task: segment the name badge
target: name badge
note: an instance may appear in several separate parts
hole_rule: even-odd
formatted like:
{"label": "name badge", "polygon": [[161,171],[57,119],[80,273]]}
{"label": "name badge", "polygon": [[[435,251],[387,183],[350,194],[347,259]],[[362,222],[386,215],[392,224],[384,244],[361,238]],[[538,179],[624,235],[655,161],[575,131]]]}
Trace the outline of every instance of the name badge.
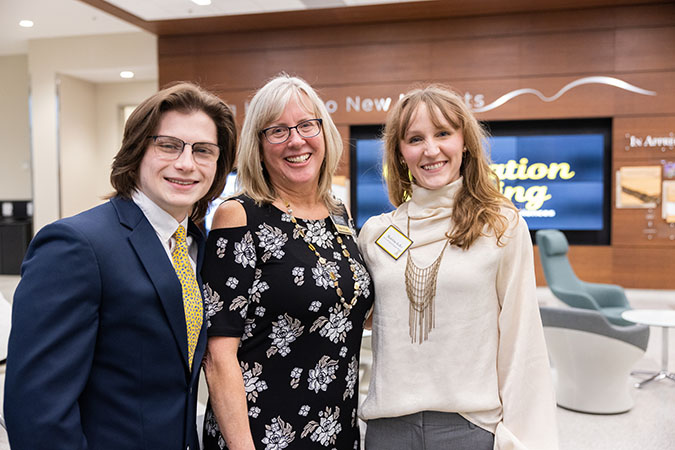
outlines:
{"label": "name badge", "polygon": [[352,235],[352,230],[349,225],[349,224],[346,220],[344,215],[338,215],[331,212],[330,218],[334,226],[339,233],[345,235]]}
{"label": "name badge", "polygon": [[413,241],[412,241],[404,234],[391,224],[375,242],[379,246],[386,252],[395,259],[397,259],[409,248]]}

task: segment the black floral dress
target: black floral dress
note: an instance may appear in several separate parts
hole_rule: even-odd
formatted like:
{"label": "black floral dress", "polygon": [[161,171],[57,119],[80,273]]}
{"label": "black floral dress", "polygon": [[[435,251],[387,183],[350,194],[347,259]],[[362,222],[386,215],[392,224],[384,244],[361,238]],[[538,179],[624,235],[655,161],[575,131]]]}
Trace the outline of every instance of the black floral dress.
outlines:
{"label": "black floral dress", "polygon": [[[352,236],[341,235],[350,255],[345,257],[336,239],[336,231],[330,219],[312,220],[296,219],[306,234],[306,242],[295,228],[288,214],[271,205],[258,206],[247,196],[236,197],[244,206],[248,223],[245,227],[212,230],[208,238],[203,272],[205,312],[209,336],[241,337],[238,356],[244,380],[251,431],[257,450],[306,449],[351,450],[360,448],[360,438],[357,419],[359,355],[364,319],[374,299],[371,280]],[[206,450],[225,449],[225,445],[209,401],[204,422],[204,445]],[[338,278],[345,300],[352,300],[355,279],[362,291],[350,312],[342,305],[326,269],[308,247],[307,242],[312,243]]]}

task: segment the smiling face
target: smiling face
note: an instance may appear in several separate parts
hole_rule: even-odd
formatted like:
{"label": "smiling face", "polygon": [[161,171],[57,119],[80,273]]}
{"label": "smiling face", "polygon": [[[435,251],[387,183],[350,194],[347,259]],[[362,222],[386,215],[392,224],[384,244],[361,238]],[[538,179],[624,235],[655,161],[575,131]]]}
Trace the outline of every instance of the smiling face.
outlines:
{"label": "smiling face", "polygon": [[[149,139],[139,170],[138,189],[146,195],[156,204],[180,222],[190,213],[195,203],[206,195],[213,182],[216,171],[216,163],[208,164],[196,164],[192,156],[192,147],[187,144],[178,159],[171,161],[165,159],[155,148],[153,141]],[[200,142],[218,143],[217,136],[217,128],[213,120],[205,113],[201,111],[185,113],[173,110],[164,113],[154,134],[158,135],[175,137],[189,143]]]}
{"label": "smiling face", "polygon": [[404,160],[414,178],[416,184],[427,189],[434,190],[443,187],[459,178],[463,154],[464,142],[462,131],[457,129],[447,121],[440,111],[436,110],[433,119],[426,104],[422,101],[413,114],[409,126],[403,138],[399,143],[399,147]]}
{"label": "smiling face", "polygon": [[[269,176],[269,181],[277,191],[286,192],[316,192],[321,169],[325,154],[325,147],[323,131],[311,138],[304,138],[298,134],[297,130],[293,129],[289,138],[285,142],[278,144],[271,144],[262,136],[262,160]],[[264,127],[279,126],[293,127],[301,122],[311,119],[316,119],[315,114],[305,106],[310,104],[309,99],[303,98],[304,94],[296,94],[290,98],[280,117]]]}

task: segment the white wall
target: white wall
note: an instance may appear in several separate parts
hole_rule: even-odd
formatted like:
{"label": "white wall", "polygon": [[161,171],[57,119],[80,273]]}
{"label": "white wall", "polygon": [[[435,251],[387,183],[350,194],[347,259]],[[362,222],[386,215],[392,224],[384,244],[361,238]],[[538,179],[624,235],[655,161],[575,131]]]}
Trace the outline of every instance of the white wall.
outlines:
{"label": "white wall", "polygon": [[61,215],[65,217],[76,214],[104,202],[104,197],[113,191],[109,180],[111,163],[121,144],[122,132],[122,107],[137,104],[157,91],[157,83],[153,81],[145,82],[92,83],[65,75],[59,75],[59,147],[61,202]]}
{"label": "white wall", "polygon": [[62,217],[71,216],[99,203],[94,188],[99,170],[98,155],[99,150],[96,139],[95,84],[72,77],[60,75],[58,88],[59,94],[59,152],[61,211]]}
{"label": "white wall", "polygon": [[0,158],[0,200],[28,200],[32,198],[31,187],[29,103],[28,55],[12,55],[10,56],[0,56]]}
{"label": "white wall", "polygon": [[[34,211],[34,231],[38,230],[44,225],[62,217],[76,209],[91,205],[92,199],[62,199],[62,193],[69,196],[71,191],[70,185],[61,189],[59,176],[60,170],[57,105],[57,83],[61,75],[85,74],[122,67],[131,68],[157,64],[157,41],[155,36],[145,32],[136,33],[50,39],[38,39],[29,41],[28,66],[32,96],[32,141],[33,145],[32,176]],[[85,191],[90,187],[83,185],[77,188]],[[92,189],[98,193],[101,187],[97,185]],[[70,133],[71,129],[62,129],[62,133]],[[60,102],[67,102],[70,100],[62,97]],[[64,157],[69,160],[71,153]],[[82,94],[83,89],[75,89]],[[98,104],[93,109],[98,112]],[[78,127],[72,124],[67,127]],[[113,122],[112,127],[118,126]],[[108,150],[95,150],[103,152]]]}
{"label": "white wall", "polygon": [[99,150],[99,172],[96,179],[96,189],[98,195],[106,195],[112,192],[112,187],[110,183],[110,170],[113,158],[120,148],[123,129],[122,107],[127,106],[135,106],[148,97],[157,92],[158,88],[157,80],[149,81],[109,83],[96,84],[97,143]]}

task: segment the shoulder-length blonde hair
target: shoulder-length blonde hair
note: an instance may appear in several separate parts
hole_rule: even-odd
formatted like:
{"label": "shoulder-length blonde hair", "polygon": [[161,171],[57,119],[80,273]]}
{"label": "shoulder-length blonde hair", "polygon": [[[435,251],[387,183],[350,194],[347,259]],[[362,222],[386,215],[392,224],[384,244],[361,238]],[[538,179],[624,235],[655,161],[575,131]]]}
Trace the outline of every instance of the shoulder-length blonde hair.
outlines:
{"label": "shoulder-length blonde hair", "polygon": [[400,143],[404,138],[413,116],[419,105],[425,103],[436,127],[440,125],[439,113],[450,124],[462,133],[465,147],[460,168],[460,174],[464,179],[457,194],[452,214],[453,228],[447,233],[451,244],[467,250],[479,236],[493,232],[499,245],[508,225],[507,219],[501,212],[502,207],[515,209],[511,203],[501,194],[497,186],[498,179],[489,167],[489,159],[483,146],[487,136],[486,132],[466,105],[463,98],[447,88],[437,85],[431,85],[424,88],[412,90],[403,96],[389,113],[383,136],[385,151],[384,155],[385,177],[391,202],[397,207],[411,197],[413,181],[408,168],[405,164],[400,149]]}
{"label": "shoulder-length blonde hair", "polygon": [[278,119],[291,98],[295,95],[306,109],[322,120],[323,137],[325,146],[325,157],[320,169],[317,193],[331,211],[336,211],[338,204],[331,193],[332,179],[341,159],[343,144],[338,131],[323,102],[311,86],[304,80],[284,74],[280,74],[266,83],[254,96],[248,107],[239,142],[237,161],[238,179],[243,192],[258,203],[272,203],[277,195],[263,166],[262,153],[262,130],[272,122]]}

